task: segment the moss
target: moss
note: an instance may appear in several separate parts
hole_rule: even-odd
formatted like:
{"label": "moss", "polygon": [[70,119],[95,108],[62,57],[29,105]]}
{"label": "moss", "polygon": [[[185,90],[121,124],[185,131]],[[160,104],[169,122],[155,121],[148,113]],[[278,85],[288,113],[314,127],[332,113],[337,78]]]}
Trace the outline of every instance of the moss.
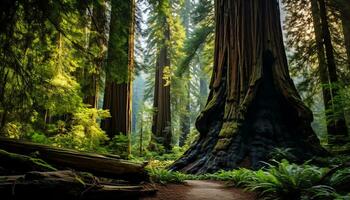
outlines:
{"label": "moss", "polygon": [[231,139],[224,138],[220,138],[222,139],[219,139],[215,147],[215,149],[216,151],[225,150],[227,149],[231,142]]}
{"label": "moss", "polygon": [[224,123],[219,135],[220,138],[232,138],[237,133],[239,128],[239,124],[236,122],[226,122]]}
{"label": "moss", "polygon": [[219,92],[215,93],[214,93],[213,97],[211,99],[207,104],[202,112],[203,113],[208,112],[217,105],[217,101],[219,94]]}
{"label": "moss", "polygon": [[56,169],[44,161],[40,159],[18,154],[8,152],[0,149],[0,165],[6,168],[8,168],[12,170],[21,172],[26,171],[36,170],[39,171],[56,171]]}

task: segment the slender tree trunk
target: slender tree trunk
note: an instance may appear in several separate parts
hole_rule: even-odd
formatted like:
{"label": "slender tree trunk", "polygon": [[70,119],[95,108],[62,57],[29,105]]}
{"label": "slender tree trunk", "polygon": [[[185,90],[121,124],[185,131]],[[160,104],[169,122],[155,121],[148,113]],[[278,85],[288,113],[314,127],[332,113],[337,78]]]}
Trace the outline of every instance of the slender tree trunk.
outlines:
{"label": "slender tree trunk", "polygon": [[[190,114],[191,110],[190,101],[190,94],[189,87],[186,92],[186,97],[184,97],[183,101],[185,102],[184,104],[185,108],[184,110],[185,112],[181,114],[180,123],[180,127],[181,133],[179,140],[179,145],[180,147],[184,146],[188,136],[190,133],[190,128],[191,121]],[[189,81],[185,84],[189,85],[187,87],[191,86]]]}
{"label": "slender tree trunk", "polygon": [[[186,79],[186,85],[185,89],[186,91],[186,95],[182,101],[183,101],[182,106],[183,104],[185,108],[184,110],[185,112],[181,114],[180,119],[180,130],[181,130],[180,134],[179,145],[180,147],[184,146],[187,138],[190,132],[191,124],[190,126],[191,122],[190,114],[191,110],[190,85],[191,85],[190,78],[190,66],[185,73]],[[188,37],[190,33],[191,20],[191,0],[185,0],[185,3],[183,13],[183,24],[186,32],[186,36]]]}
{"label": "slender tree trunk", "polygon": [[349,72],[350,70],[350,5],[348,0],[333,0],[329,2],[334,7],[335,7],[338,12],[339,10],[340,17],[342,24],[343,31],[344,37],[344,41],[347,55],[348,61],[347,65]]}
{"label": "slender tree trunk", "polygon": [[156,67],[155,79],[154,100],[153,106],[154,110],[152,126],[152,140],[150,144],[149,149],[154,151],[158,150],[157,148],[157,144],[163,145],[166,150],[169,151],[171,150],[171,142],[172,138],[171,127],[171,116],[170,93],[170,85],[165,84],[168,82],[165,79],[164,69],[167,67],[170,67],[170,61],[169,50],[166,42],[170,40],[170,34],[169,25],[167,24],[164,28],[164,40],[163,44],[160,48],[159,54],[157,58]]}
{"label": "slender tree trunk", "polygon": [[346,50],[347,54],[347,58],[348,64],[347,62],[349,73],[350,71],[350,8],[349,10],[345,12],[345,11],[341,13],[341,17],[343,30],[344,37]]}
{"label": "slender tree trunk", "polygon": [[[337,84],[338,80],[335,61],[333,45],[332,46],[331,36],[329,28],[326,5],[324,0],[318,0],[318,3],[321,22],[324,45],[326,54],[326,58],[330,84],[333,86]],[[345,121],[344,113],[343,111],[339,111],[337,116],[332,116],[335,118],[329,122],[327,127],[328,131],[328,135],[331,136],[329,140],[332,140],[332,137],[343,136],[347,136],[347,129]],[[331,94],[333,99],[338,93],[338,89],[335,87],[331,87]],[[327,103],[331,103],[332,108],[332,112],[335,112],[334,107],[334,102],[325,102]],[[334,139],[337,140],[337,138]]]}
{"label": "slender tree trunk", "polygon": [[126,2],[123,0],[112,0],[112,8],[111,15],[110,32],[108,50],[108,56],[106,74],[106,80],[104,100],[104,109],[109,109],[112,118],[107,119],[102,122],[102,126],[107,133],[111,138],[120,133],[129,136],[129,143],[127,148],[129,155],[131,150],[130,145],[131,111],[131,101],[132,91],[131,86],[132,82],[134,65],[134,52],[135,4],[134,0],[130,0]]}
{"label": "slender tree trunk", "polygon": [[141,113],[140,129],[140,136],[139,147],[139,151],[141,157],[143,154],[143,115],[144,111],[143,113],[143,107]]}
{"label": "slender tree trunk", "polygon": [[293,153],[301,160],[309,159],[316,154],[325,153],[311,127],[311,123],[313,119],[311,112],[302,101],[289,74],[280,21],[278,0],[215,0],[216,22],[216,32],[214,62],[213,74],[211,80],[209,97],[205,108],[197,119],[196,126],[200,134],[199,138],[180,159],[176,161],[169,169],[178,170],[190,173],[201,173],[214,172],[221,169],[228,170],[239,167],[246,167],[259,168],[264,166],[263,162],[269,159],[269,153],[276,147],[293,149]]}
{"label": "slender tree trunk", "polygon": [[106,56],[106,52],[107,40],[106,36],[107,28],[106,2],[104,1],[94,1],[93,6],[91,22],[91,30],[96,33],[90,34],[89,45],[90,48],[98,48],[99,50],[98,56],[93,60],[93,68],[85,71],[85,82],[86,82],[84,91],[85,91],[83,102],[90,105],[94,108],[97,108],[101,78],[101,74]]}
{"label": "slender tree trunk", "polygon": [[[317,51],[319,66],[319,74],[321,83],[325,111],[332,111],[333,109],[332,105],[333,101],[330,88],[329,85],[330,84],[329,79],[326,60],[325,55],[325,51],[323,43],[322,25],[320,19],[320,11],[319,9],[317,0],[311,0],[311,5],[313,18],[313,22],[316,41]],[[332,112],[326,112],[327,128],[327,132],[328,132],[332,131],[333,123],[328,123],[331,122]]]}

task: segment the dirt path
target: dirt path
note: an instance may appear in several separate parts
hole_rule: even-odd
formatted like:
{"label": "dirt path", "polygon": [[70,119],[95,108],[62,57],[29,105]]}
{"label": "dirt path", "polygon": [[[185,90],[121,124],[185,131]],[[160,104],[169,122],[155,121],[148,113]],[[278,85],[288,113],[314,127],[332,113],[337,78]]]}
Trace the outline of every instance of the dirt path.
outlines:
{"label": "dirt path", "polygon": [[152,197],[144,198],[144,200],[253,200],[255,199],[254,195],[246,192],[240,189],[232,188],[227,187],[223,182],[209,181],[186,181],[186,185],[176,185],[172,184],[165,186],[159,186],[158,191],[156,196]]}

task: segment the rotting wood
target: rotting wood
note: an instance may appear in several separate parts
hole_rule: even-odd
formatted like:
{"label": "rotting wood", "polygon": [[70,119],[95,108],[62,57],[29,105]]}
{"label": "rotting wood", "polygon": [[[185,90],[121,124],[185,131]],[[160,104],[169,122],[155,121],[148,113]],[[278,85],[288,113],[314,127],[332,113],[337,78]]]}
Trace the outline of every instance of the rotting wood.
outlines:
{"label": "rotting wood", "polygon": [[93,200],[111,198],[116,198],[114,197],[129,199],[138,199],[140,196],[153,195],[156,191],[154,186],[149,184],[141,185],[117,185],[100,183],[96,178],[91,178],[87,179],[79,174],[71,171],[57,171],[55,172],[30,172],[20,176],[4,176],[0,177],[0,192],[5,200],[10,199],[26,199],[30,198],[41,199],[76,199]]}
{"label": "rotting wood", "polygon": [[63,149],[40,144],[36,144],[29,142],[21,141],[0,137],[0,147],[7,151],[16,153],[21,154],[28,155],[35,152],[38,152],[38,157],[51,164],[56,165],[60,167],[65,167],[74,169],[80,171],[84,171],[92,173],[95,175],[110,178],[126,180],[134,182],[148,181],[148,175],[144,168],[147,163],[140,164],[120,159],[116,159],[114,158],[92,153],[85,153],[67,149]]}

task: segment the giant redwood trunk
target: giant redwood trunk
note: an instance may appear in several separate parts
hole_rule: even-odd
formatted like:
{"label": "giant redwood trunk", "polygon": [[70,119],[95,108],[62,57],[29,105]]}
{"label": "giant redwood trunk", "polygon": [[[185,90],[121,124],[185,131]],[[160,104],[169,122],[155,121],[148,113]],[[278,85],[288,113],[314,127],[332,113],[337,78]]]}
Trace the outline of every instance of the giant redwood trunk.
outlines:
{"label": "giant redwood trunk", "polygon": [[171,150],[171,141],[172,137],[171,128],[171,117],[170,94],[170,86],[167,82],[167,78],[165,74],[165,69],[170,66],[169,48],[166,43],[169,41],[170,37],[169,25],[166,25],[164,32],[164,40],[163,44],[160,48],[159,55],[158,53],[156,64],[155,82],[153,107],[154,109],[153,113],[152,132],[152,140],[148,149],[152,150],[157,151],[157,144],[163,145],[166,150]]}
{"label": "giant redwood trunk", "polygon": [[[110,110],[111,117],[102,122],[102,126],[103,128],[111,138],[116,135],[121,133],[130,137],[131,119],[131,95],[132,91],[131,87],[134,64],[134,24],[135,4],[134,0],[124,1],[126,0],[112,0],[112,6],[110,28],[110,32],[108,50],[108,54],[106,70],[106,81],[103,108]],[[130,144],[128,147],[128,152],[130,152]]]}
{"label": "giant redwood trunk", "polygon": [[316,154],[324,152],[310,125],[313,119],[312,113],[303,103],[289,75],[281,28],[278,0],[215,0],[216,11],[216,33],[214,63],[213,75],[210,85],[210,92],[206,106],[197,119],[196,126],[201,135],[197,140],[183,156],[172,165],[171,170],[179,170],[189,173],[199,173],[212,172],[222,169],[231,169],[239,167],[245,167],[258,168],[262,166],[262,161],[266,161],[270,152],[276,147],[285,147],[292,148],[299,159],[307,159]]}

